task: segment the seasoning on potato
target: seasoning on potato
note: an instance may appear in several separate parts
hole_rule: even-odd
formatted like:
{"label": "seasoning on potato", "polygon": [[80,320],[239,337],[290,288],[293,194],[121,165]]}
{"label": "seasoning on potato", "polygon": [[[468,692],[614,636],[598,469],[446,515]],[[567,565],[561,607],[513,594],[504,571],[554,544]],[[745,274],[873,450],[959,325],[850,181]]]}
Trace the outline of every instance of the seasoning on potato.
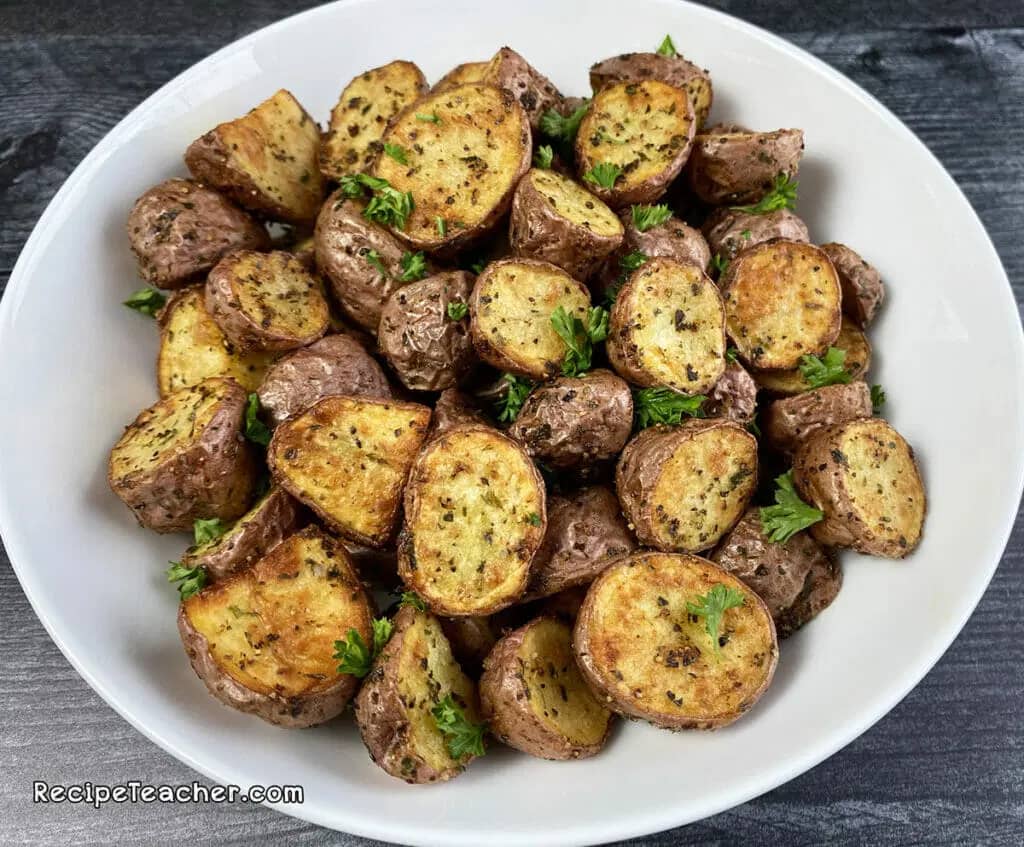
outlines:
{"label": "seasoning on potato", "polygon": [[[757,385],[769,395],[787,397],[808,391],[826,384],[814,378],[814,360],[819,357],[801,357],[801,362],[796,368],[783,370],[765,370],[751,369],[750,373]],[[866,334],[845,316],[841,322],[839,334],[829,348],[843,352],[841,368],[850,382],[863,377],[871,367],[872,349]]]}
{"label": "seasoning on potato", "polygon": [[686,172],[691,190],[703,202],[712,205],[755,204],[779,185],[791,182],[797,176],[804,147],[803,131],[798,129],[781,129],[771,132],[754,132],[729,128],[727,131],[697,135],[693,142],[692,151],[686,164]]}

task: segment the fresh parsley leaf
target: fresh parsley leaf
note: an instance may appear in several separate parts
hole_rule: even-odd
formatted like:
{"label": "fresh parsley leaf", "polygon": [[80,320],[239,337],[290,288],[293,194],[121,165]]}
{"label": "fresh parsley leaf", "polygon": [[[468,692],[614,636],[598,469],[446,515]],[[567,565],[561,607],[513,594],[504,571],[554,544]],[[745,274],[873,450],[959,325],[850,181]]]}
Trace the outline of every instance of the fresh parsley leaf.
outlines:
{"label": "fresh parsley leaf", "polygon": [[740,233],[740,237],[744,240],[749,240],[752,236],[752,231],[749,229],[745,229]]}
{"label": "fresh parsley leaf", "polygon": [[606,189],[611,189],[623,171],[619,166],[609,162],[600,162],[583,176],[584,180],[591,183]]}
{"label": "fresh parsley leaf", "polygon": [[486,729],[486,724],[475,724],[468,720],[463,710],[454,700],[449,693],[430,710],[438,729],[446,738],[449,754],[455,759],[461,759],[467,755],[482,756],[485,752],[483,740]]}
{"label": "fresh parsley leaf", "polygon": [[798,183],[792,180],[785,173],[779,173],[776,178],[771,190],[755,204],[730,207],[736,210],[752,214],[762,214],[783,209],[794,209],[796,204]]}
{"label": "fresh parsley leaf", "polygon": [[463,319],[468,312],[468,306],[466,303],[452,301],[447,306],[447,315],[450,320],[455,321],[459,321]]}
{"label": "fresh parsley leaf", "polygon": [[372,192],[390,188],[390,184],[384,179],[370,176],[361,173],[342,176],[339,182],[339,187],[347,198],[357,198],[364,197],[367,190]]}
{"label": "fresh parsley leaf", "polygon": [[687,601],[686,607],[688,612],[692,615],[705,618],[705,630],[711,639],[715,653],[720,653],[720,630],[722,617],[728,609],[739,607],[745,603],[745,595],[739,590],[716,582],[705,595],[698,596],[695,602]]}
{"label": "fresh parsley leaf", "polygon": [[214,541],[219,538],[227,531],[228,527],[219,518],[207,519],[195,519],[193,526],[194,544],[201,545]]}
{"label": "fresh parsley leaf", "polygon": [[540,516],[534,512],[529,513],[524,520],[527,523],[533,526],[540,526],[542,522]]}
{"label": "fresh parsley leaf", "polygon": [[672,211],[666,203],[656,205],[632,205],[631,210],[633,224],[638,231],[643,232],[665,223],[672,215]]}
{"label": "fresh parsley leaf", "polygon": [[410,606],[420,611],[426,611],[426,604],[416,592],[408,591],[401,593],[399,607]]}
{"label": "fresh parsley leaf", "polygon": [[393,628],[391,622],[385,618],[377,618],[372,621],[373,638],[372,649],[367,645],[358,631],[354,628],[350,628],[345,639],[334,642],[335,651],[333,658],[340,661],[336,672],[352,675],[363,679],[371,670],[373,661],[390,638]]}
{"label": "fresh parsley leaf", "polygon": [[528,379],[511,374],[506,373],[503,377],[504,382],[507,383],[507,390],[499,404],[498,415],[499,421],[506,422],[514,421],[518,415],[526,399],[534,387],[534,383]]}
{"label": "fresh parsley leaf", "polygon": [[871,401],[873,409],[873,413],[877,415],[880,412],[886,401],[886,393],[880,384],[873,384],[870,388]]}
{"label": "fresh parsley leaf", "polygon": [[679,55],[670,35],[666,35],[656,52],[661,56],[675,57]]}
{"label": "fresh parsley leaf", "polygon": [[269,444],[272,434],[270,429],[259,419],[260,402],[257,393],[248,394],[244,424],[244,437],[251,442],[265,447]]}
{"label": "fresh parsley leaf", "polygon": [[574,141],[581,121],[589,109],[589,99],[573,111],[569,116],[564,116],[552,109],[545,112],[540,118],[540,130],[543,135],[558,141],[565,145],[571,145]]}
{"label": "fresh parsley leaf", "polygon": [[824,513],[804,502],[795,491],[791,470],[776,478],[775,505],[760,508],[760,515],[763,531],[771,542],[784,543],[797,533],[824,519]]}
{"label": "fresh parsley leaf", "polygon": [[208,579],[206,570],[201,566],[188,568],[177,562],[170,562],[170,568],[165,572],[169,583],[179,583],[177,587],[181,600],[185,600],[197,593],[207,584]]}
{"label": "fresh parsley leaf", "polygon": [[703,417],[702,407],[706,397],[702,395],[686,396],[663,387],[640,389],[634,393],[634,408],[637,427],[643,429],[655,424],[679,425],[684,417]]}
{"label": "fresh parsley leaf", "polygon": [[370,249],[362,254],[364,259],[380,273],[385,279],[389,279],[390,275],[385,267],[377,250],[373,249]]}
{"label": "fresh parsley leaf", "polygon": [[391,637],[393,630],[392,622],[386,618],[377,618],[372,621],[373,637],[373,657],[377,656]]}
{"label": "fresh parsley leaf", "polygon": [[605,305],[609,310],[613,305],[623,285],[631,273],[644,264],[650,258],[638,249],[620,257],[618,263],[621,270],[620,274],[614,283],[605,290]]}
{"label": "fresh parsley leaf", "polygon": [[157,313],[162,309],[166,302],[166,297],[156,289],[144,287],[131,294],[122,304],[150,317],[156,317]]}
{"label": "fresh parsley leaf", "polygon": [[725,355],[726,361],[729,363],[738,363],[738,349],[732,346],[728,346],[726,350]]}
{"label": "fresh parsley leaf", "polygon": [[562,366],[562,374],[566,376],[577,376],[589,369],[592,361],[593,344],[604,340],[607,336],[609,314],[602,306],[592,307],[588,312],[586,325],[578,316],[568,314],[563,306],[558,306],[551,315],[551,323],[556,332],[566,345],[567,351]]}
{"label": "fresh parsley leaf", "polygon": [[533,166],[543,169],[550,169],[552,165],[554,152],[550,145],[541,145],[536,150],[533,157]]}
{"label": "fresh parsley leaf", "polygon": [[727,270],[729,263],[728,259],[726,259],[719,254],[715,254],[711,261],[711,267],[719,277]]}
{"label": "fresh parsley leaf", "polygon": [[364,209],[363,216],[375,222],[388,225],[392,225],[401,230],[405,228],[407,220],[415,207],[414,201],[410,192],[401,192],[387,185],[387,187],[376,190]]}
{"label": "fresh parsley leaf", "polygon": [[424,122],[428,122],[436,124],[440,124],[441,120],[436,113],[426,114],[416,113],[415,116],[416,120]]}
{"label": "fresh parsley leaf", "polygon": [[812,355],[803,355],[799,367],[800,373],[811,388],[818,388],[835,384],[848,384],[853,377],[844,367],[846,351],[833,347],[829,347],[823,359]]}
{"label": "fresh parsley leaf", "polygon": [[408,165],[407,152],[401,145],[385,142],[383,145],[383,150],[386,155],[403,165]]}
{"label": "fresh parsley leaf", "polygon": [[417,281],[423,278],[427,275],[427,270],[425,254],[421,251],[414,253],[407,251],[402,256],[399,262],[402,272],[399,279],[403,282],[410,282]]}
{"label": "fresh parsley leaf", "polygon": [[446,235],[447,229],[447,225],[445,219],[440,216],[435,217],[436,228],[438,233],[442,238]]}

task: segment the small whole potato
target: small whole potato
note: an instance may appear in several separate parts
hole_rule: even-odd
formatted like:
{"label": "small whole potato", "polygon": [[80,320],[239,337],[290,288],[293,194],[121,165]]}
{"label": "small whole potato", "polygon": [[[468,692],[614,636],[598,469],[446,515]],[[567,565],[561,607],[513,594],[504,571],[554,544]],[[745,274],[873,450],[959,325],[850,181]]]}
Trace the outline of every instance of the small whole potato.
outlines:
{"label": "small whole potato", "polygon": [[614,457],[621,451],[631,434],[633,419],[632,395],[628,383],[607,369],[597,369],[576,377],[559,377],[534,389],[527,399],[508,433],[523,445],[532,457],[555,468],[571,468]]}

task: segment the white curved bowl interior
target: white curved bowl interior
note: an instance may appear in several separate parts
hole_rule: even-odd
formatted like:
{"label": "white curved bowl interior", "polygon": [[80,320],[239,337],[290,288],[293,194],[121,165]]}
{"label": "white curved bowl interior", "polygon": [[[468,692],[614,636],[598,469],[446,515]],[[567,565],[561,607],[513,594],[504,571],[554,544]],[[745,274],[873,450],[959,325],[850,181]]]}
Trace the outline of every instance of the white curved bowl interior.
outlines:
{"label": "white curved bowl interior", "polygon": [[[468,0],[436,4],[366,0],[330,6],[284,21],[224,49],[176,79],[126,118],[83,162],[47,210],[19,261],[0,309],[0,526],[20,580],[49,633],[89,683],[135,726],[190,766],[223,783],[303,784],[306,803],[282,811],[348,832],[408,843],[560,845],[605,841],[667,828],[725,809],[793,777],[844,745],[885,713],[923,676],[957,634],[987,585],[1007,539],[1021,490],[1024,449],[1021,327],[1005,274],[980,223],[946,172],[904,126],[852,83],[791,45],[723,15],[678,2],[520,1],[513,16]],[[155,399],[156,334],[150,321],[118,305],[139,284],[125,238],[124,219],[135,197],[156,181],[185,172],[180,157],[189,142],[216,123],[241,114],[280,87],[287,87],[323,122],[344,83],[357,72],[398,57],[415,60],[433,80],[458,62],[486,57],[503,44],[515,46],[567,93],[586,94],[588,65],[610,54],[655,48],[667,31],[686,55],[711,70],[717,95],[714,116],[762,128],[796,126],[806,130],[807,153],[800,175],[800,210],[816,241],[846,241],[879,267],[889,286],[887,303],[871,334],[876,354],[873,376],[888,392],[887,414],[918,451],[931,500],[924,542],[904,563],[844,555],[846,584],[834,607],[782,647],[778,673],[769,692],[744,720],[720,732],[670,734],[639,724],[621,725],[603,754],[581,763],[547,763],[503,750],[489,754],[451,784],[412,788],[387,776],[370,762],[349,719],[309,731],[282,730],[225,708],[210,698],[184,657],[175,629],[175,592],[163,579],[165,561],[181,553],[183,538],[160,538],[139,528],[104,482],[107,451],[125,424]]]}

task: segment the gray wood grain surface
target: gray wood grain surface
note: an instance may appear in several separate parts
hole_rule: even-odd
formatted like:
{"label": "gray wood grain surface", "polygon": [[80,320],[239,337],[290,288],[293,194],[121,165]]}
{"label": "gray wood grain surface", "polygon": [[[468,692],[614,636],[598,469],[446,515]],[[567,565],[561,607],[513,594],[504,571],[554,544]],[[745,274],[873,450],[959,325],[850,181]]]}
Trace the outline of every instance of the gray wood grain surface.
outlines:
{"label": "gray wood grain surface", "polygon": [[[994,581],[961,636],[933,671],[887,718],[828,762],[756,801],[686,828],[637,840],[633,844],[1022,844],[1024,831],[1024,522],[1021,514]],[[1019,310],[1024,300],[1024,8],[1020,0],[817,1],[722,0],[711,4],[773,30],[813,52],[876,95],[926,142],[962,186],[990,232],[1013,283]],[[171,77],[230,40],[312,3],[250,0],[228,4],[181,0],[6,0],[0,7],[0,287],[5,284],[18,253],[47,202],[80,159],[132,107]],[[44,807],[30,803],[31,781],[188,783],[194,774],[130,728],[89,689],[49,640],[0,553],[0,844],[273,843],[365,845],[370,842],[310,826],[258,806],[108,806],[102,811],[65,805]]]}

